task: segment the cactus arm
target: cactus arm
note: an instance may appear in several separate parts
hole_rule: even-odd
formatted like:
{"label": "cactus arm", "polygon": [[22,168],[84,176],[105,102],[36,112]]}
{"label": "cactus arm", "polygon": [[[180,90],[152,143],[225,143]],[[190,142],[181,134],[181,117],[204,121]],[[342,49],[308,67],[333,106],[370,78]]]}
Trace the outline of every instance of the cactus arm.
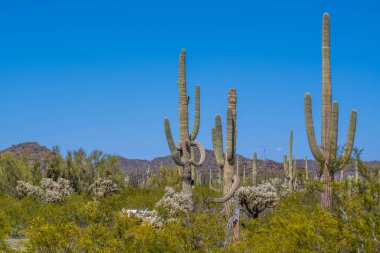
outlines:
{"label": "cactus arm", "polygon": [[190,145],[195,147],[199,150],[200,154],[200,158],[199,162],[197,162],[192,159],[190,159],[189,163],[195,167],[199,167],[202,166],[205,160],[206,156],[205,150],[203,146],[200,142],[196,141],[191,141]]}
{"label": "cactus arm", "polygon": [[215,120],[215,126],[212,130],[213,148],[217,163],[218,163],[219,167],[223,168],[225,163],[225,160],[223,152],[223,141],[222,126],[221,119],[219,115],[216,115]]}
{"label": "cactus arm", "polygon": [[333,162],[336,159],[337,155],[337,151],[338,131],[338,125],[339,111],[339,107],[338,102],[334,101],[333,106],[331,118],[330,140],[330,156],[332,159]]}
{"label": "cactus arm", "polygon": [[199,130],[200,124],[200,86],[198,85],[196,85],[195,96],[195,107],[194,120],[194,124],[192,132],[190,136],[190,140],[195,140]]}
{"label": "cactus arm", "polygon": [[180,152],[179,152],[177,147],[174,142],[171,131],[170,126],[169,118],[165,117],[164,121],[166,138],[168,143],[169,148],[173,159],[177,165],[182,166],[184,165],[182,161],[181,162],[181,157]]}
{"label": "cactus arm", "polygon": [[330,55],[330,19],[328,14],[324,13],[323,17],[322,32],[322,137],[321,135],[322,140],[321,145],[323,154],[326,160],[328,159],[330,151],[330,130],[331,124],[332,102],[331,74]]}
{"label": "cactus arm", "polygon": [[234,160],[234,124],[232,108],[230,107],[228,107],[227,114],[227,126],[226,149],[227,157],[229,164],[233,164]]}
{"label": "cactus arm", "polygon": [[305,120],[306,124],[307,132],[307,134],[309,145],[313,155],[318,162],[322,163],[324,159],[317,144],[315,136],[313,120],[312,113],[311,99],[311,95],[310,93],[306,93],[304,99]]}
{"label": "cactus arm", "polygon": [[240,183],[240,177],[238,175],[234,175],[232,179],[233,184],[228,194],[227,194],[221,198],[214,198],[212,202],[218,203],[222,203],[226,202],[231,199],[239,187]]}
{"label": "cactus arm", "polygon": [[344,150],[342,158],[342,163],[340,167],[342,168],[346,166],[349,161],[353,147],[355,137],[356,127],[357,118],[357,114],[356,110],[353,110],[351,113],[350,118],[349,127]]}

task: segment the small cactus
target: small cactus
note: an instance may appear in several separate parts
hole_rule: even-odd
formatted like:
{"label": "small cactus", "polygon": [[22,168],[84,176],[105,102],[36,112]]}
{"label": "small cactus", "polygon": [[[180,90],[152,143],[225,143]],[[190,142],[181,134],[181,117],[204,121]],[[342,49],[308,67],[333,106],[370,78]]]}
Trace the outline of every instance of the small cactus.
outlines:
{"label": "small cactus", "polygon": [[295,160],[293,163],[293,130],[290,131],[289,151],[289,161],[286,154],[283,157],[283,165],[285,172],[287,181],[289,185],[289,188],[292,192],[294,190],[295,180]]}
{"label": "small cactus", "polygon": [[257,155],[255,151],[253,155],[252,171],[252,184],[253,186],[257,186]]}

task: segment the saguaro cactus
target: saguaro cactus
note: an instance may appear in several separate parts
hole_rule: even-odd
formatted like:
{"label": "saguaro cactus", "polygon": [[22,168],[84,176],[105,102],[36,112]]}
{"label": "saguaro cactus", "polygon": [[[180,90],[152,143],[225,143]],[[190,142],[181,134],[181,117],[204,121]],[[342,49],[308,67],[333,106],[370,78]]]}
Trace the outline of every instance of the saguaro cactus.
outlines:
{"label": "saguaro cactus", "polygon": [[[183,168],[182,185],[182,192],[191,196],[192,194],[192,187],[193,181],[191,177],[191,165],[198,167],[204,163],[205,157],[205,151],[202,144],[195,140],[198,133],[200,122],[200,108],[199,104],[200,96],[200,86],[196,85],[195,100],[195,117],[193,131],[189,135],[188,120],[188,110],[189,96],[187,95],[186,84],[186,75],[185,62],[186,54],[184,49],[182,49],[179,62],[179,78],[178,82],[179,94],[179,123],[180,133],[179,146],[175,145],[172,135],[168,118],[164,119],[165,127],[165,133],[172,157],[176,164]],[[196,147],[200,153],[200,159],[197,163],[191,156],[191,151],[192,147]]]}
{"label": "saguaro cactus", "polygon": [[255,151],[253,155],[252,170],[252,182],[253,186],[257,186],[257,155]]}
{"label": "saguaro cactus", "polygon": [[284,154],[283,159],[283,166],[285,171],[286,177],[289,187],[290,190],[294,190],[295,174],[295,162],[293,162],[293,130],[290,130],[289,152],[289,159],[288,161],[287,156],[288,155]]}
{"label": "saguaro cactus", "polygon": [[[229,89],[229,97],[228,95],[229,106],[227,112],[227,125],[226,148],[226,154],[223,150],[223,142],[222,125],[220,115],[216,115],[215,120],[215,125],[212,131],[212,139],[214,152],[216,159],[218,165],[223,172],[223,193],[224,197],[216,199],[214,199],[214,202],[224,203],[224,212],[227,217],[231,217],[233,209],[236,209],[237,202],[235,204],[232,198],[238,188],[240,183],[240,179],[239,175],[235,174],[234,167],[235,163],[236,125],[235,123],[236,119],[236,89]],[[234,225],[234,240],[237,240],[239,234],[237,225]],[[238,224],[238,217],[236,217],[236,221],[232,223]]]}
{"label": "saguaro cactus", "polygon": [[322,35],[322,125],[322,133],[321,148],[318,145],[315,137],[313,119],[312,117],[311,94],[306,92],[304,99],[305,118],[308,140],[310,148],[314,157],[321,165],[321,174],[320,181],[324,183],[323,190],[321,194],[321,206],[325,209],[331,208],[332,203],[332,190],[330,181],[334,172],[341,169],[346,166],[350,158],[353,146],[356,128],[356,124],[357,114],[355,110],[351,112],[348,132],[345,145],[344,151],[341,157],[337,158],[338,123],[338,117],[339,113],[338,102],[332,102],[331,76],[330,63],[330,20],[329,16],[326,12],[323,16]]}

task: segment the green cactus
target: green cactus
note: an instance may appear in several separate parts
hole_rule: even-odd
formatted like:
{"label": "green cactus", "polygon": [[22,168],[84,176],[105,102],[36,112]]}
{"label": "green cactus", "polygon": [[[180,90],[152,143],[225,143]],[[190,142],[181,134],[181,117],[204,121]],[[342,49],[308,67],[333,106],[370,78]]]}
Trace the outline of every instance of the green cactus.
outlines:
{"label": "green cactus", "polygon": [[252,182],[253,186],[257,186],[257,155],[255,151],[253,155],[252,171]]}
{"label": "green cactus", "polygon": [[331,74],[330,65],[330,21],[329,14],[325,13],[323,16],[322,35],[322,134],[321,147],[318,146],[315,135],[312,114],[311,97],[311,93],[306,93],[304,100],[305,117],[308,140],[310,148],[314,157],[321,165],[322,173],[319,181],[324,182],[324,189],[321,194],[321,206],[325,209],[331,208],[332,203],[332,189],[330,183],[334,172],[343,168],[346,166],[350,159],[353,146],[356,128],[356,124],[357,114],[355,110],[351,111],[348,133],[346,140],[344,151],[341,157],[337,158],[338,121],[339,110],[337,101],[332,102]]}
{"label": "green cactus", "polygon": [[[164,122],[165,128],[165,132],[172,158],[178,166],[181,166],[183,171],[182,176],[182,192],[191,196],[192,194],[192,186],[194,182],[192,179],[191,166],[198,167],[204,163],[205,157],[205,151],[202,144],[195,140],[198,133],[200,122],[200,86],[196,85],[195,100],[195,115],[194,126],[191,134],[189,134],[188,119],[188,110],[189,96],[187,95],[186,84],[186,71],[185,66],[186,54],[184,49],[182,49],[179,62],[179,78],[178,82],[179,94],[179,124],[180,132],[179,145],[177,146],[174,142],[170,128],[170,124],[168,118],[165,118]],[[192,150],[195,146],[200,152],[200,159],[197,163],[192,156]]]}
{"label": "green cactus", "polygon": [[288,183],[289,188],[292,192],[294,190],[295,178],[295,160],[293,163],[293,130],[290,130],[289,152],[289,161],[286,154],[284,154],[283,159],[283,166],[285,171],[286,179]]}
{"label": "green cactus", "polygon": [[223,173],[223,193],[224,197],[215,199],[213,200],[214,202],[223,203],[225,215],[229,218],[232,214],[232,210],[234,204],[232,199],[231,199],[238,188],[240,183],[240,177],[234,173],[235,158],[236,128],[234,114],[236,117],[236,89],[229,89],[229,106],[227,112],[227,126],[226,149],[226,153],[224,153],[223,148],[223,142],[222,125],[220,115],[216,115],[215,120],[215,125],[212,131],[212,139],[214,152],[216,159],[218,165]]}

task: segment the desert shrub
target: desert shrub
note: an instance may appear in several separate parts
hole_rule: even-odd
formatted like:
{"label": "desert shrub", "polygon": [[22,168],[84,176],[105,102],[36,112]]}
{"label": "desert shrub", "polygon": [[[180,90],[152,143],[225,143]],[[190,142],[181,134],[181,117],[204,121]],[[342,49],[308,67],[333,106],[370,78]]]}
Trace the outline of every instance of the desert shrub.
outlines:
{"label": "desert shrub", "polygon": [[289,195],[277,205],[273,212],[270,213],[262,219],[255,219],[247,221],[242,232],[245,239],[242,243],[235,247],[234,251],[241,252],[335,252],[339,252],[339,249],[345,245],[346,241],[342,233],[345,233],[339,225],[339,221],[330,213],[320,208],[317,199],[313,194],[298,192]]}
{"label": "desert shrub", "polygon": [[252,186],[240,187],[237,192],[237,198],[241,207],[242,207],[246,214],[253,218],[257,218],[259,214],[265,211],[266,209],[275,207],[283,197],[287,195],[290,191],[286,183],[281,180],[277,178],[273,178],[262,182],[262,183],[257,186]]}
{"label": "desert shrub", "polygon": [[171,218],[176,217],[182,214],[188,215],[192,210],[192,197],[181,192],[177,192],[171,187],[166,187],[164,196],[156,203],[156,207],[160,208],[162,210]]}
{"label": "desert shrub", "polygon": [[0,245],[0,249],[2,244],[3,246],[5,238],[7,237],[11,230],[11,226],[9,222],[9,218],[4,212],[0,210]]}
{"label": "desert shrub", "polygon": [[118,188],[116,184],[112,182],[112,180],[105,178],[100,178],[96,180],[95,181],[94,183],[90,185],[89,190],[90,194],[95,198],[103,198],[112,193],[118,192]]}
{"label": "desert shrub", "polygon": [[48,203],[58,203],[62,202],[64,198],[72,194],[73,190],[70,186],[70,182],[67,180],[62,178],[58,178],[57,182],[56,182],[49,178],[43,178],[41,181],[41,187],[35,186],[21,180],[17,181],[17,185],[16,189],[17,195],[20,198],[26,197],[30,197],[34,199],[44,200]]}
{"label": "desert shrub", "polygon": [[37,199],[41,198],[43,194],[43,190],[39,187],[28,183],[21,180],[20,179],[17,183],[16,189],[17,195],[20,198],[26,197],[30,197],[33,199]]}

